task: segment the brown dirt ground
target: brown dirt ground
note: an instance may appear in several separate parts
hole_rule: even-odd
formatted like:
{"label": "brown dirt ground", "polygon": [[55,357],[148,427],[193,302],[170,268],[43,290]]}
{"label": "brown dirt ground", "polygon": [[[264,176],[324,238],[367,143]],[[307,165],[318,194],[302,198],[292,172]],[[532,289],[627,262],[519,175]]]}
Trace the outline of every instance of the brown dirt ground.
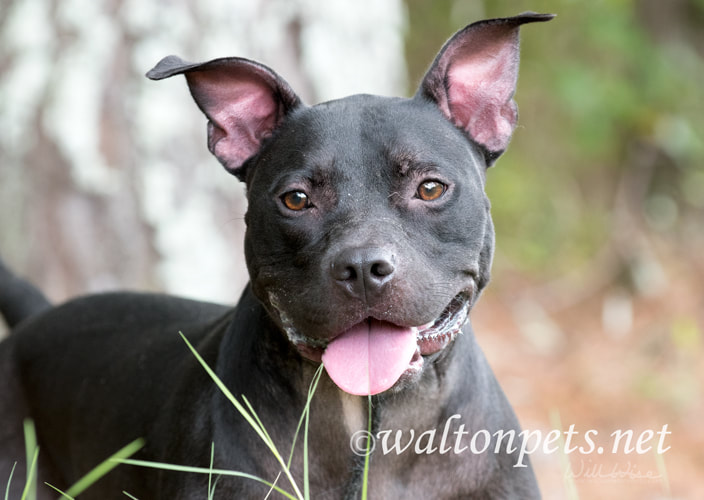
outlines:
{"label": "brown dirt ground", "polygon": [[[574,443],[586,445],[581,436],[589,429],[598,430],[597,445],[603,445],[604,453],[581,454],[535,453],[532,459],[545,499],[704,499],[704,481],[700,475],[704,469],[704,400],[702,393],[704,370],[704,267],[698,257],[695,262],[665,253],[664,258],[667,283],[658,293],[647,296],[631,295],[632,326],[617,334],[610,333],[601,320],[604,304],[612,290],[609,285],[567,308],[548,313],[537,292],[541,288],[522,277],[505,273],[498,277],[499,291],[494,291],[491,286],[473,310],[472,321],[479,341],[517,413],[524,429],[547,431],[560,427],[563,431],[574,425],[579,434]],[[665,424],[671,434],[665,436],[664,447],[671,447],[664,453],[612,453],[610,435],[613,431],[632,429],[636,437],[648,430],[661,431]],[[656,445],[660,436],[655,435],[649,444]],[[528,304],[518,309],[515,304],[521,301]],[[565,458],[569,459],[572,475],[565,464]],[[511,291],[504,289],[511,282]]]}

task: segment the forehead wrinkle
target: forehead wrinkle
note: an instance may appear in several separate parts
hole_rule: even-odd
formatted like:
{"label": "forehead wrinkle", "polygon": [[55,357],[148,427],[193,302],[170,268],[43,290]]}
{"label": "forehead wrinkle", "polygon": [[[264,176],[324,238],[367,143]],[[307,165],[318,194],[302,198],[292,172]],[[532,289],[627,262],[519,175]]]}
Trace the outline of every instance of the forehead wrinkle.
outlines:
{"label": "forehead wrinkle", "polygon": [[435,163],[424,158],[421,155],[407,147],[397,147],[389,150],[387,155],[391,163],[394,167],[394,175],[402,177],[412,177],[435,171],[438,167]]}
{"label": "forehead wrinkle", "polygon": [[329,187],[337,185],[346,178],[342,168],[334,168],[337,162],[335,158],[331,158],[330,160],[323,163],[317,163],[313,165],[307,176],[310,183],[315,187]]}

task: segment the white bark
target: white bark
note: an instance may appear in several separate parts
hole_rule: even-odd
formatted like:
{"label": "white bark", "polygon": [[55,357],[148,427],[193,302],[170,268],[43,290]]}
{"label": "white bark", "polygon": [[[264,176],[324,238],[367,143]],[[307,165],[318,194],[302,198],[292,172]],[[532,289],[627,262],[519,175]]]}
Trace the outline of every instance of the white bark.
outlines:
{"label": "white bark", "polygon": [[37,282],[57,301],[79,293],[118,288],[156,289],[216,301],[235,301],[246,280],[242,248],[243,216],[246,209],[242,188],[206,151],[204,117],[196,110],[182,78],[153,83],[142,76],[162,57],[173,53],[195,61],[234,55],[254,58],[276,69],[309,103],[361,92],[397,94],[404,88],[403,34],[404,16],[401,1],[287,0],[196,1],[116,0],[5,0],[0,14],[0,253],[11,265]]}

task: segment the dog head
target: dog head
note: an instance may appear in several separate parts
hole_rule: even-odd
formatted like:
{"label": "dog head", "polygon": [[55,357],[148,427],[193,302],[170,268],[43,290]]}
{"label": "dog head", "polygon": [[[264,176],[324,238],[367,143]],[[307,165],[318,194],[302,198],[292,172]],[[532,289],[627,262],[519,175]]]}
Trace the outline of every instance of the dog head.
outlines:
{"label": "dog head", "polygon": [[249,206],[246,218],[245,250],[253,291],[302,356],[314,361],[323,361],[330,376],[344,390],[354,394],[374,394],[418,380],[426,363],[447,349],[468,318],[469,310],[488,280],[493,250],[493,228],[484,191],[485,171],[507,147],[518,116],[513,98],[518,72],[518,30],[523,23],[551,20],[552,16],[528,13],[514,17],[477,22],[456,33],[443,47],[423,79],[415,96],[409,99],[359,95],[306,107],[286,82],[271,69],[250,60],[229,57],[195,65],[170,55],[147,74],[154,80],[184,73],[196,103],[208,118],[208,147],[227,170],[246,183]]}

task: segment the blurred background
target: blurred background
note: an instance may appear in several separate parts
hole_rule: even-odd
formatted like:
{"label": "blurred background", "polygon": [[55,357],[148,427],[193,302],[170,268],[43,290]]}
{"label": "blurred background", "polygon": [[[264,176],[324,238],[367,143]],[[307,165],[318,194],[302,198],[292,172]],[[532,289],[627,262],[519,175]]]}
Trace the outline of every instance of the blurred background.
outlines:
{"label": "blurred background", "polygon": [[[309,104],[358,92],[410,96],[440,46],[454,31],[480,18],[508,16],[527,10],[559,14],[553,22],[522,28],[522,60],[517,95],[521,118],[510,149],[489,172],[488,188],[498,235],[493,280],[472,315],[477,336],[526,430],[596,430],[606,453],[535,453],[532,458],[546,499],[704,499],[704,339],[704,0],[382,0],[206,0],[0,0],[0,254],[14,269],[39,284],[55,302],[80,294],[119,288],[164,291],[219,302],[235,302],[246,281],[242,245],[246,205],[242,188],[206,151],[205,120],[193,104],[182,78],[153,83],[142,77],[161,57],[174,53],[195,61],[238,54],[275,67]],[[611,453],[609,434],[620,429],[640,435],[666,426],[665,453]]]}

